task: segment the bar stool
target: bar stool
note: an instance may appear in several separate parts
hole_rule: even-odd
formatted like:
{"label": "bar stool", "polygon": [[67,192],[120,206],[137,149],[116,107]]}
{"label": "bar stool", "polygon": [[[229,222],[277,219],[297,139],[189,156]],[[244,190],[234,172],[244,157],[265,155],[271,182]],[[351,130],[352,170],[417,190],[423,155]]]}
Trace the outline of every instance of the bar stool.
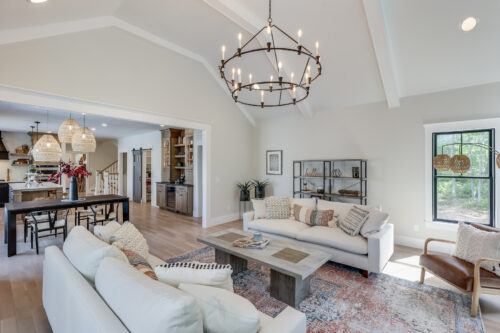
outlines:
{"label": "bar stool", "polygon": [[[32,220],[29,224],[31,237],[31,247],[33,250],[33,239],[35,239],[36,249],[36,253],[39,254],[39,238],[47,237],[53,235],[52,233],[54,230],[54,236],[57,238],[58,230],[62,229],[63,233],[63,239],[65,240],[67,233],[67,222],[69,210],[68,208],[63,219],[57,220],[57,210],[53,212],[36,212],[31,213]],[[44,215],[50,216],[48,221],[38,220],[38,217]],[[48,231],[48,234],[40,235],[39,233]],[[36,214],[38,213],[38,216]]]}

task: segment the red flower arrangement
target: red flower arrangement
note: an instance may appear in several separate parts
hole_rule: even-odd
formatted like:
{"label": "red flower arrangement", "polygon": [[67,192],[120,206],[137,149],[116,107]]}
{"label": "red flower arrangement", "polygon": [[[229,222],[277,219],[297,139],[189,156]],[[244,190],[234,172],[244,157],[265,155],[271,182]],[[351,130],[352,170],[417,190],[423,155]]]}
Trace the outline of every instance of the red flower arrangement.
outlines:
{"label": "red flower arrangement", "polygon": [[59,172],[54,173],[49,177],[48,181],[50,182],[51,181],[56,183],[57,184],[59,183],[61,176],[65,174],[70,178],[74,176],[78,178],[81,177],[87,177],[93,174],[87,170],[86,165],[82,164],[78,165],[73,164],[75,163],[69,162],[70,163],[60,162],[61,168]]}

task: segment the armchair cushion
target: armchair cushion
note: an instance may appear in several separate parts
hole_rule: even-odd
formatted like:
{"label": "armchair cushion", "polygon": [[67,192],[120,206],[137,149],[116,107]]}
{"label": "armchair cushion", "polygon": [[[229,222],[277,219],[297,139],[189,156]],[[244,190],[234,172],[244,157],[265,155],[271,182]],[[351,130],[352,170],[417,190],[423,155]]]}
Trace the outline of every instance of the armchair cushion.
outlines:
{"label": "armchair cushion", "polygon": [[[473,292],[474,276],[474,264],[468,262],[457,257],[445,254],[424,254],[420,256],[420,265],[422,266],[441,278],[469,292]],[[480,275],[481,286],[488,288],[496,288],[500,289],[500,278],[493,273],[481,268]]]}

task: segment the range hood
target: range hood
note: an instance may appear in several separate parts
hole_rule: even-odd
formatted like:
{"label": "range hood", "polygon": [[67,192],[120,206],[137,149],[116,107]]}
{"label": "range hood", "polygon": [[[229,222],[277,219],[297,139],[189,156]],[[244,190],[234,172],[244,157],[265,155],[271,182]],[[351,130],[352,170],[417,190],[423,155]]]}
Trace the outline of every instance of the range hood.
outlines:
{"label": "range hood", "polygon": [[9,158],[9,153],[6,148],[4,144],[3,143],[1,135],[1,130],[0,132],[0,160],[8,160]]}

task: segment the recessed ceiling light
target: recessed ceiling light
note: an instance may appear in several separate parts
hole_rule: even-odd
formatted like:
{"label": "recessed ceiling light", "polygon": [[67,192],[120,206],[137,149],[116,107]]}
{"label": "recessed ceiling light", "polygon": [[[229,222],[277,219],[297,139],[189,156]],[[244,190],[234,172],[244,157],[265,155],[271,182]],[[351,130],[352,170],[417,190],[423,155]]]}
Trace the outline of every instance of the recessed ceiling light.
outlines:
{"label": "recessed ceiling light", "polygon": [[477,23],[477,19],[473,17],[466,17],[468,18],[464,19],[461,25],[461,29],[465,32],[468,32],[472,30],[476,27]]}
{"label": "recessed ceiling light", "polygon": [[165,125],[164,124],[160,124],[160,127],[164,127]]}
{"label": "recessed ceiling light", "polygon": [[96,128],[91,128],[92,131],[96,131]]}
{"label": "recessed ceiling light", "polygon": [[47,132],[50,134],[53,132],[50,130]]}
{"label": "recessed ceiling light", "polygon": [[27,0],[28,2],[37,4],[38,3],[42,3],[48,1],[46,0]]}
{"label": "recessed ceiling light", "polygon": [[86,115],[86,113],[82,113],[82,115]]}
{"label": "recessed ceiling light", "polygon": [[102,127],[106,127],[109,125],[106,123],[102,123]]}

